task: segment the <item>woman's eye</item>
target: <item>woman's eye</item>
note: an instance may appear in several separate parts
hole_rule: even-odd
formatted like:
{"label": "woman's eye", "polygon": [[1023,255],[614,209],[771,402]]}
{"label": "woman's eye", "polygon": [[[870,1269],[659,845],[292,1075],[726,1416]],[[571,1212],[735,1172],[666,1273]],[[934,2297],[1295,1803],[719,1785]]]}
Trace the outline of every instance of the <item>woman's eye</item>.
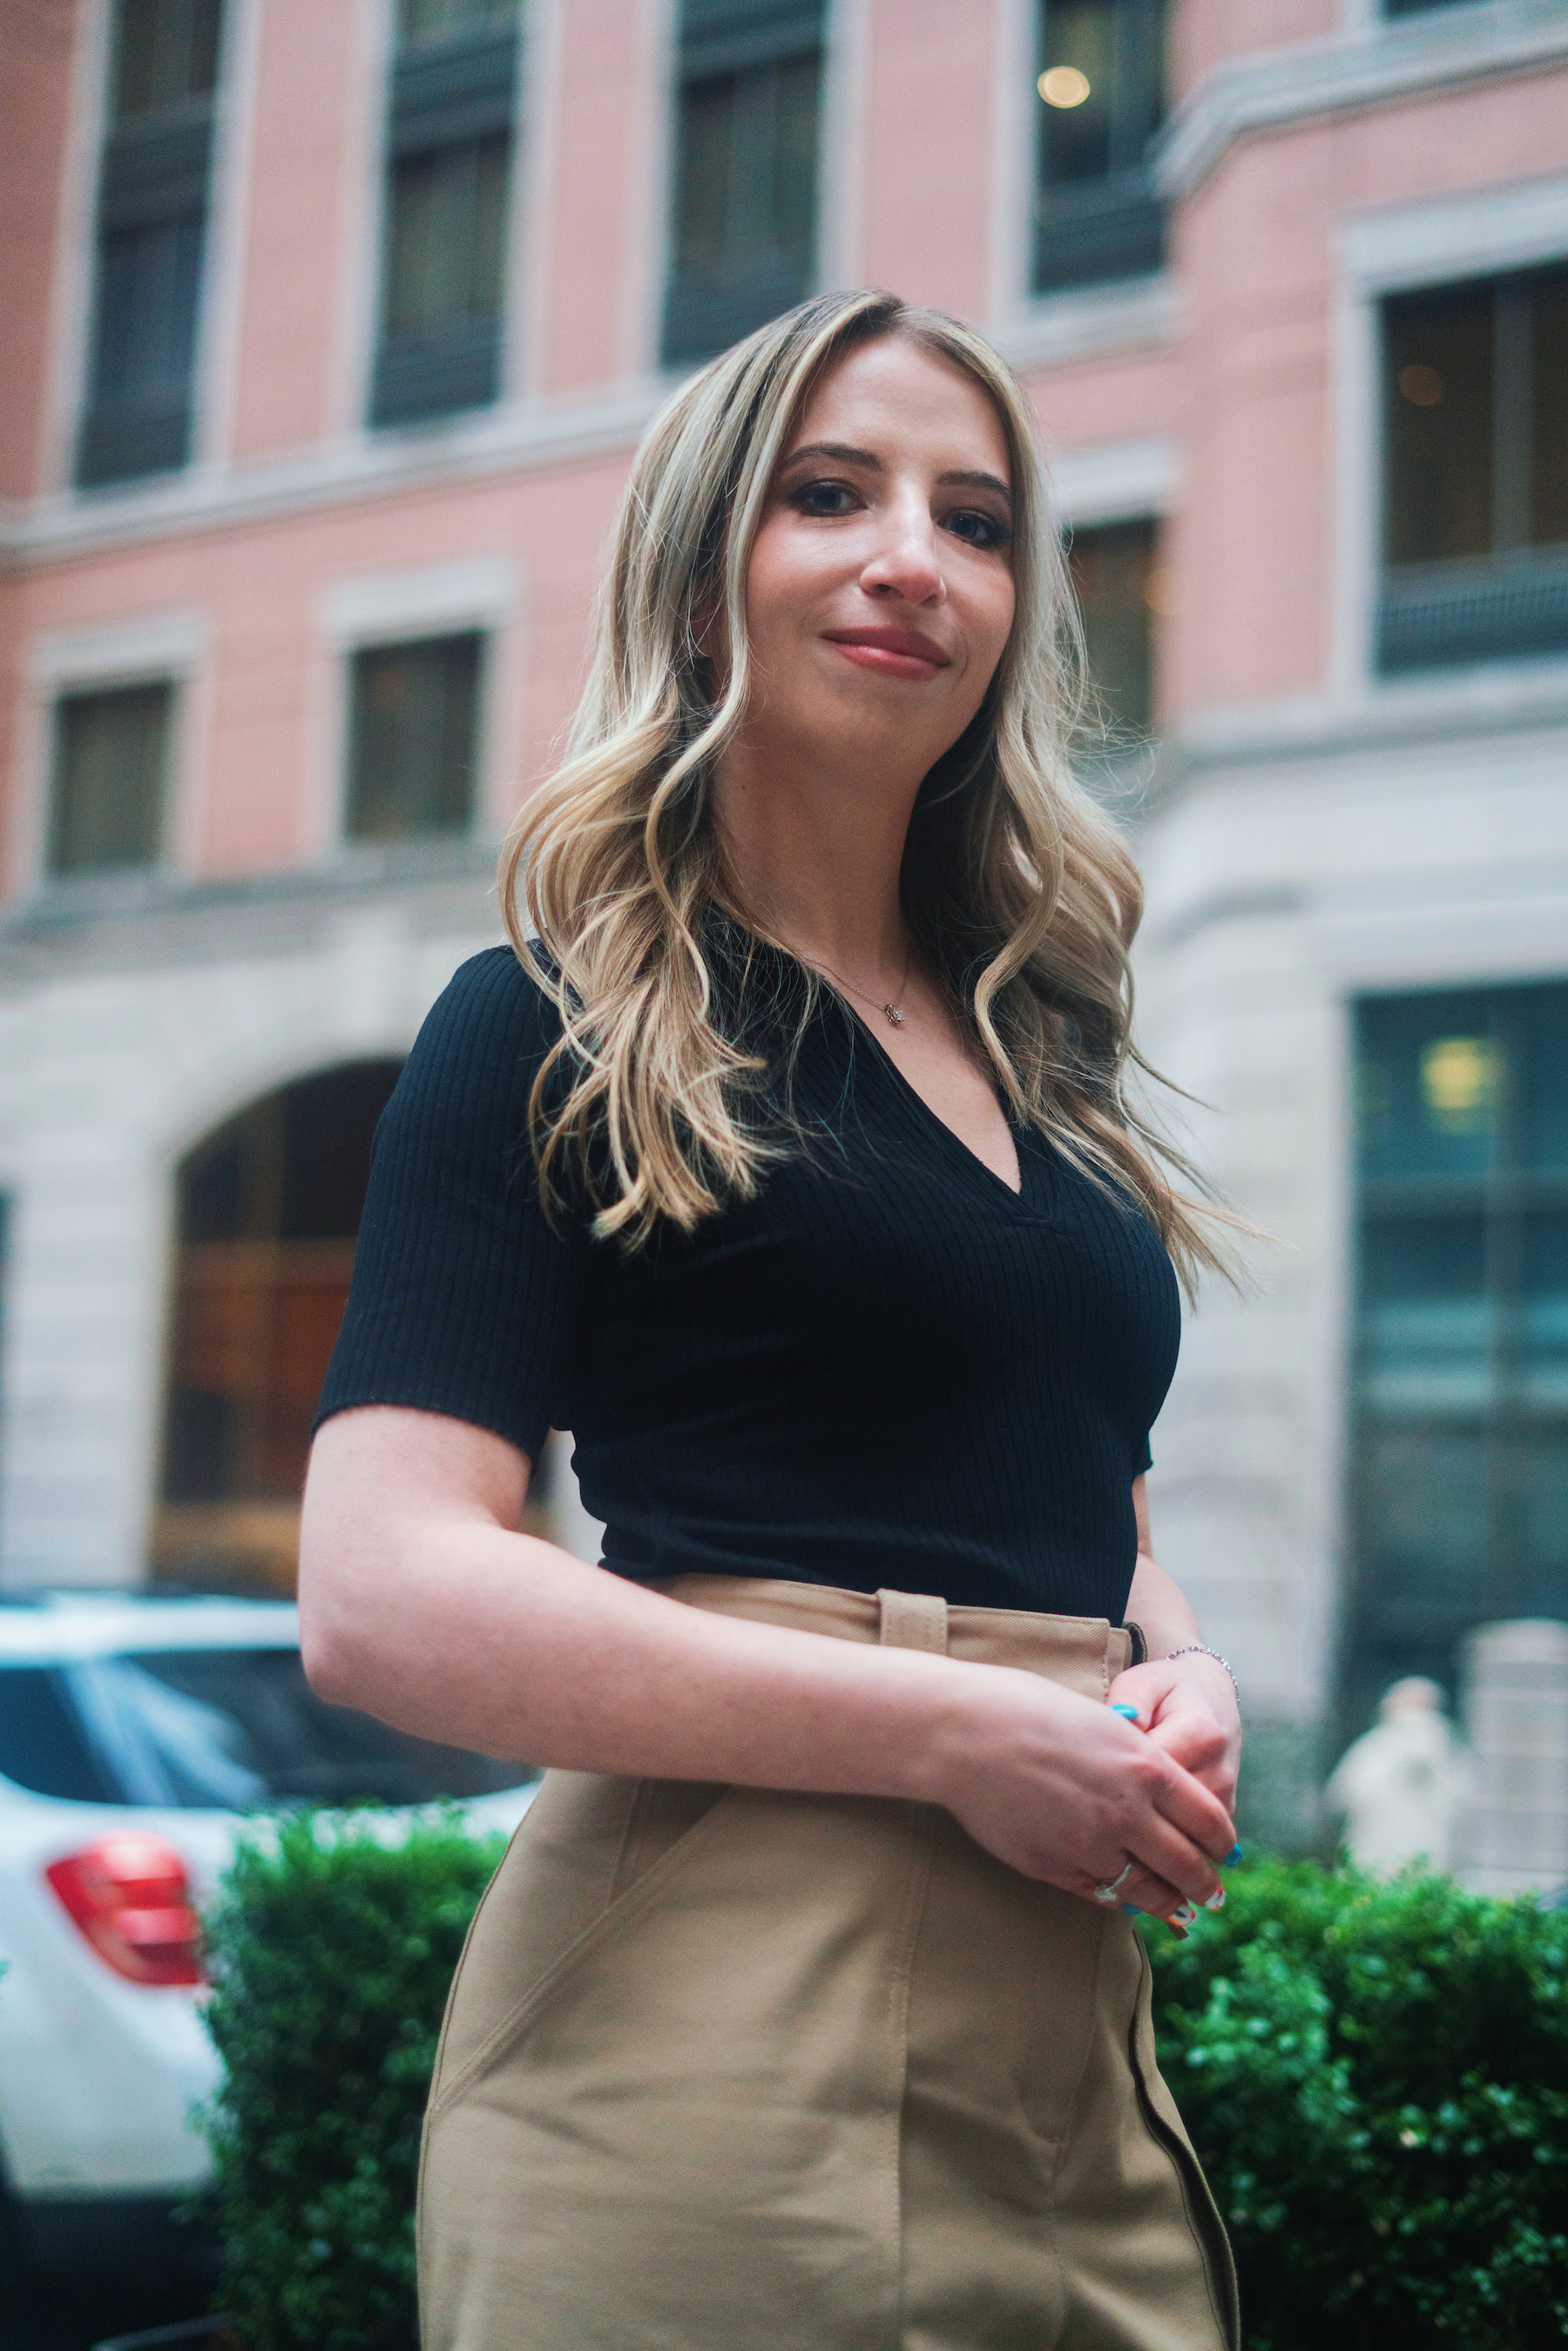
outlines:
{"label": "woman's eye", "polygon": [[793,494],[792,503],[801,511],[809,515],[823,517],[837,516],[850,511],[854,501],[852,490],[841,482],[820,481],[805,484]]}
{"label": "woman's eye", "polygon": [[1005,525],[990,515],[979,510],[957,510],[946,517],[946,528],[956,536],[977,548],[988,550],[1003,549],[1009,543],[1009,534]]}

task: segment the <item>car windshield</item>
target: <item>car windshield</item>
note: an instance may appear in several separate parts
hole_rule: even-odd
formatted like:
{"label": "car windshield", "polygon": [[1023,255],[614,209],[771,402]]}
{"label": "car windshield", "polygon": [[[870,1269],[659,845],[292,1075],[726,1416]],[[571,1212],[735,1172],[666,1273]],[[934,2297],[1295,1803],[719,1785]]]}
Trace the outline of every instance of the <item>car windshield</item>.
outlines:
{"label": "car windshield", "polygon": [[140,1651],[56,1665],[0,1665],[0,1774],[41,1795],[83,1802],[141,1806],[238,1810],[277,1805],[377,1800],[398,1805],[481,1796],[520,1785],[532,1776],[527,1767],[413,1738],[358,1711],[327,1704],[309,1688],[297,1650],[274,1648]]}

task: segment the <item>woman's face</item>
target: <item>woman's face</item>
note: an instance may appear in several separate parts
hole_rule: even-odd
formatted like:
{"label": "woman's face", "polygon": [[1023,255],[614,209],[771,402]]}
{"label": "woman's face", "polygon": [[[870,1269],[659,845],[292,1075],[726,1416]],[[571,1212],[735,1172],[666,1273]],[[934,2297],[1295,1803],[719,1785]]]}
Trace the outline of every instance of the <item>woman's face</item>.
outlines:
{"label": "woman's face", "polygon": [[958,738],[978,708],[1008,640],[1014,611],[1009,465],[1002,424],[988,395],[960,370],[895,335],[853,349],[821,381],[798,423],[773,480],[747,570],[747,611],[755,679],[745,732],[756,749],[813,759],[855,758],[883,773],[922,774]]}

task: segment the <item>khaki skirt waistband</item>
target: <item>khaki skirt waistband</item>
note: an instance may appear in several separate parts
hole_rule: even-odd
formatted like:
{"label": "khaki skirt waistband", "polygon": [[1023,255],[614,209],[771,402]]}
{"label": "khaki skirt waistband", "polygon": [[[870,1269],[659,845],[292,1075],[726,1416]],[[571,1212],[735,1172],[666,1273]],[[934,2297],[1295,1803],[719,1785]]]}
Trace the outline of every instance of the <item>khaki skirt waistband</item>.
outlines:
{"label": "khaki skirt waistband", "polygon": [[692,1574],[653,1583],[650,1587],[686,1604],[724,1614],[865,1643],[899,1646],[1033,1672],[1089,1698],[1105,1699],[1112,1682],[1134,1659],[1134,1638],[1130,1627],[1112,1625],[1107,1619],[951,1604],[939,1596],[885,1589],[873,1593],[792,1581]]}

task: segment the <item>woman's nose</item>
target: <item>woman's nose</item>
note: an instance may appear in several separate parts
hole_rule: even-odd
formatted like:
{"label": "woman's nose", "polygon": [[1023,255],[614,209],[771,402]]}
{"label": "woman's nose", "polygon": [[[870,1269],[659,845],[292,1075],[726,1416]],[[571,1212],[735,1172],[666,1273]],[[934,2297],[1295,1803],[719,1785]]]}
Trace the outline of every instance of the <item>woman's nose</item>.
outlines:
{"label": "woman's nose", "polygon": [[868,590],[894,593],[910,602],[927,603],[945,592],[935,528],[923,500],[917,511],[903,505],[889,510],[882,540],[862,574],[862,583]]}

